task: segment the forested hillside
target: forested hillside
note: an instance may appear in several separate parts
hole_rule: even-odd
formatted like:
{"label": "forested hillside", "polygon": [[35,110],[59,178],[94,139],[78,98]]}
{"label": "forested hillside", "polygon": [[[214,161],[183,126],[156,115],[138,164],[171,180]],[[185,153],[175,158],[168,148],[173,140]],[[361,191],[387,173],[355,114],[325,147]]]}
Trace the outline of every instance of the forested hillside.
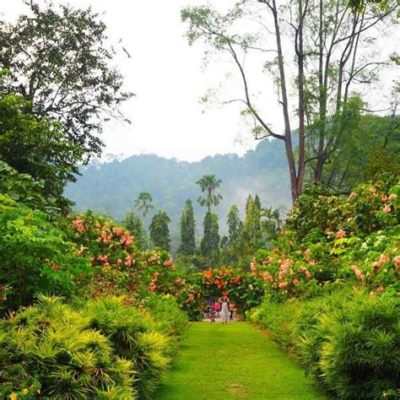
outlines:
{"label": "forested hillside", "polygon": [[[127,212],[134,208],[134,201],[140,192],[146,191],[152,194],[155,207],[153,211],[164,209],[172,219],[172,234],[177,231],[180,216],[186,199],[193,199],[198,230],[200,233],[203,211],[196,201],[200,193],[196,181],[204,174],[215,174],[222,180],[221,191],[223,198],[216,210],[222,222],[226,220],[226,214],[232,204],[237,204],[242,211],[249,194],[258,194],[265,206],[281,207],[284,211],[290,202],[289,183],[283,145],[280,141],[261,141],[256,149],[248,152],[242,157],[233,154],[208,157],[199,162],[192,163],[162,158],[155,155],[136,155],[120,161],[116,160],[106,163],[95,162],[81,169],[82,175],[77,182],[68,186],[66,190],[66,196],[76,202],[76,210],[91,209],[108,214],[117,219],[123,218]],[[225,232],[225,224],[221,222],[221,229]]]}

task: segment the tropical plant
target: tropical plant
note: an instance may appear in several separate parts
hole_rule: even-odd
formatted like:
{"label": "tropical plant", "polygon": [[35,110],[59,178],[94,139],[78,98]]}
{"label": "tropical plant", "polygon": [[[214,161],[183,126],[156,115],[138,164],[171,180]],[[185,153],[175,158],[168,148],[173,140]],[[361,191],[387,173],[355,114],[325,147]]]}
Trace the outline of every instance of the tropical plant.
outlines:
{"label": "tropical plant", "polygon": [[167,337],[156,330],[156,325],[150,317],[124,303],[124,299],[115,297],[93,301],[89,301],[82,310],[89,320],[89,326],[102,334],[109,339],[113,350],[118,357],[130,361],[134,368],[134,380],[133,387],[139,399],[152,400],[159,384],[161,375],[168,367],[169,361],[170,344]]}
{"label": "tropical plant", "polygon": [[145,217],[151,208],[152,209],[154,207],[152,204],[153,199],[150,193],[146,192],[141,192],[138,196],[134,203],[135,207],[139,210],[138,211],[142,213],[143,217]]}
{"label": "tropical plant", "polygon": [[204,175],[196,182],[200,187],[202,193],[205,193],[205,197],[201,196],[198,199],[199,205],[207,207],[208,212],[211,212],[212,205],[217,206],[222,198],[221,194],[217,193],[217,190],[220,186],[222,182],[219,178],[218,180],[215,175]]}
{"label": "tropical plant", "polygon": [[61,295],[68,297],[75,293],[78,287],[84,284],[90,275],[89,261],[76,256],[76,247],[67,240],[66,236],[62,231],[51,224],[47,215],[39,210],[32,210],[25,206],[18,204],[10,198],[0,194],[0,285],[9,287],[10,291],[7,297],[7,304],[10,309],[31,304],[35,296],[40,293],[45,293]]}
{"label": "tropical plant", "polygon": [[56,399],[118,399],[130,400],[138,398],[133,387],[135,367],[132,361],[119,357],[115,352],[108,337],[90,326],[90,320],[87,315],[64,304],[57,298],[40,296],[37,305],[19,311],[0,323],[0,362],[2,366],[0,374],[0,396],[5,399],[33,399],[37,398]]}

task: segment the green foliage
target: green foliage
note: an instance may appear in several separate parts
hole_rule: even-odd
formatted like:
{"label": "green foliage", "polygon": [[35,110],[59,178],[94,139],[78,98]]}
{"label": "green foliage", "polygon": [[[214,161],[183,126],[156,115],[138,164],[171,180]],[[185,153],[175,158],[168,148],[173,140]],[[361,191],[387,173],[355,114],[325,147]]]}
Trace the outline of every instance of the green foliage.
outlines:
{"label": "green foliage", "polygon": [[[237,193],[251,193],[256,185],[263,203],[277,207],[286,207],[289,203],[289,194],[287,172],[282,155],[284,150],[281,141],[264,141],[259,143],[256,149],[248,152],[242,157],[232,154],[208,157],[199,162],[191,163],[163,158],[153,155],[137,155],[121,160],[104,163],[93,163],[81,168],[82,176],[77,177],[77,182],[66,187],[66,196],[76,203],[76,210],[92,209],[100,213],[109,215],[116,220],[123,220],[128,210],[132,210],[132,199],[136,199],[141,191],[145,188],[152,194],[155,208],[165,210],[172,220],[170,225],[171,247],[175,250],[180,246],[180,228],[179,224],[183,205],[187,199],[192,199],[196,223],[196,227],[201,227],[204,217],[204,211],[195,201],[198,196],[198,187],[195,183],[205,172],[212,171],[224,181],[220,191],[223,197],[218,207],[213,210],[218,214],[220,221],[226,221],[226,211],[230,208],[233,198],[240,209],[245,208],[245,198]],[[143,222],[150,224],[149,212]],[[137,182],[146,182],[145,187]],[[196,237],[196,242],[200,242],[201,237]],[[200,233],[197,228],[196,235]]]}
{"label": "green foliage", "polygon": [[17,203],[7,196],[0,195],[0,285],[5,285],[11,288],[7,301],[8,307],[13,308],[31,303],[35,295],[39,293],[46,293],[67,296],[71,296],[86,279],[90,270],[88,261],[75,255],[75,248],[72,243],[68,242],[63,232],[51,224],[47,215],[40,211],[30,209]]}
{"label": "green foliage", "polygon": [[186,313],[181,310],[178,306],[175,298],[167,294],[162,296],[153,294],[150,294],[143,299],[143,306],[149,310],[157,325],[157,329],[171,337],[178,337],[182,335],[188,324],[188,317]]}
{"label": "green foliage", "polygon": [[2,398],[11,398],[32,399],[36,398],[57,399],[86,399],[115,398],[112,394],[120,399],[137,399],[133,387],[134,367],[131,361],[119,357],[115,354],[110,340],[98,330],[90,328],[90,319],[85,314],[61,303],[60,299],[41,296],[36,306],[22,309],[8,319],[0,322],[0,362],[2,366],[0,374],[0,393]]}
{"label": "green foliage", "polygon": [[124,224],[128,230],[133,236],[135,240],[136,245],[141,249],[146,249],[148,246],[148,241],[147,234],[143,226],[141,218],[133,212],[128,212],[125,218]]}
{"label": "green foliage", "polygon": [[192,201],[188,199],[185,204],[185,207],[182,213],[180,223],[181,242],[179,250],[182,255],[192,255],[196,252],[195,235],[195,222]]}
{"label": "green foliage", "polygon": [[222,195],[216,192],[222,182],[221,179],[217,179],[215,175],[203,175],[196,183],[201,187],[201,192],[206,194],[205,197],[201,196],[198,199],[199,205],[207,207],[208,212],[211,212],[211,206],[217,206],[222,198]]}
{"label": "green foliage", "polygon": [[169,345],[168,338],[163,334],[157,331],[153,322],[150,317],[146,317],[143,313],[124,303],[123,298],[107,298],[94,301],[89,301],[82,310],[89,320],[89,326],[107,337],[115,354],[122,359],[129,360],[132,364],[135,372],[134,375],[135,380],[133,385],[134,389],[138,394],[138,399],[149,400],[154,399],[154,393],[158,386],[161,374],[165,371],[169,363]]}
{"label": "green foliage", "polygon": [[170,250],[170,243],[171,239],[170,238],[169,229],[168,225],[171,221],[169,217],[166,212],[161,210],[153,216],[149,229],[150,233],[150,238],[154,246],[166,250]]}
{"label": "green foliage", "polygon": [[364,292],[356,292],[350,288],[337,289],[333,287],[326,291],[326,295],[310,301],[298,300],[279,305],[267,300],[257,309],[252,312],[251,318],[271,330],[275,339],[294,352],[309,371],[318,379],[325,388],[337,395],[339,399],[356,400],[369,399],[376,400],[385,398],[396,399],[398,395],[400,370],[398,362],[400,334],[399,326],[399,299],[391,296],[373,297]]}
{"label": "green foliage", "polygon": [[37,182],[28,174],[20,174],[13,168],[5,162],[0,160],[0,193],[8,196],[17,202],[25,205],[31,208],[43,211],[47,211],[49,214],[53,214],[57,209],[55,206],[55,201],[50,196],[46,198],[43,196],[44,188],[43,182]]}
{"label": "green foliage", "polygon": [[245,219],[243,225],[243,239],[246,243],[246,246],[250,247],[252,253],[256,250],[261,247],[261,205],[258,195],[254,200],[250,194],[246,204],[246,214]]}
{"label": "green foliage", "polygon": [[154,207],[152,204],[153,199],[150,193],[146,192],[140,192],[138,196],[134,203],[135,207],[139,210],[138,211],[142,213],[143,217],[145,217],[151,208],[152,209]]}
{"label": "green foliage", "polygon": [[[83,153],[82,147],[66,137],[60,129],[59,124],[47,118],[39,118],[33,115],[30,110],[30,103],[22,98],[22,96],[12,93],[4,94],[3,84],[1,84],[0,93],[0,160],[5,162],[19,173],[24,175],[27,182],[26,173],[31,176],[33,181],[37,183],[34,188],[42,197],[49,198],[49,204],[55,203],[58,208],[66,211],[71,204],[63,195],[64,186],[68,182],[76,180],[74,176],[78,171],[76,164],[82,161]],[[34,189],[32,183],[29,189]]]}
{"label": "green foliage", "polygon": [[229,211],[227,218],[227,222],[229,237],[229,243],[232,244],[239,238],[241,229],[241,223],[239,215],[239,210],[237,206],[236,205],[232,205]]}
{"label": "green foliage", "polygon": [[203,225],[204,231],[203,237],[201,241],[201,254],[207,258],[211,261],[218,262],[219,258],[219,244],[220,240],[218,220],[218,215],[214,214],[209,211],[208,210],[205,216]]}
{"label": "green foliage", "polygon": [[14,24],[0,22],[0,68],[7,68],[11,75],[6,79],[4,90],[8,93],[20,93],[24,99],[29,101],[28,111],[42,119],[48,117],[60,121],[61,130],[65,135],[64,142],[71,141],[80,147],[88,157],[101,152],[102,143],[97,134],[101,129],[102,120],[120,115],[118,105],[132,95],[122,90],[123,79],[118,71],[111,66],[111,61],[115,54],[115,50],[111,46],[107,46],[106,26],[91,9],[76,9],[64,5],[56,6],[47,2],[45,6],[40,6],[32,0],[30,15],[21,15]]}

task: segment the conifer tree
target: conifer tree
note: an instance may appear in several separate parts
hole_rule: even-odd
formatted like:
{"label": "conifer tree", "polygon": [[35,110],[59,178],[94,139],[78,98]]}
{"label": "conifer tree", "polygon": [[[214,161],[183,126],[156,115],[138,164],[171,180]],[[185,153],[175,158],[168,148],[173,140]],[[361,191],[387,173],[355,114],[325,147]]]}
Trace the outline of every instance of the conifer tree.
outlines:
{"label": "conifer tree", "polygon": [[150,231],[150,238],[152,242],[155,247],[159,247],[165,250],[170,251],[170,240],[171,242],[170,236],[169,229],[168,225],[171,221],[169,217],[166,212],[161,210],[153,216],[149,229]]}
{"label": "conifer tree", "polygon": [[239,210],[237,206],[236,205],[232,205],[230,209],[227,217],[227,221],[229,237],[229,243],[232,244],[238,239],[240,231],[240,224],[241,222],[239,218]]}
{"label": "conifer tree", "polygon": [[180,234],[181,238],[180,253],[184,255],[193,255],[196,249],[195,240],[195,222],[192,201],[189,199],[185,202],[185,206],[181,216],[180,225]]}
{"label": "conifer tree", "polygon": [[142,220],[138,215],[133,212],[129,212],[126,216],[124,221],[125,225],[131,234],[134,236],[135,242],[140,249],[144,249],[148,247],[148,241],[147,234],[143,226]]}
{"label": "conifer tree", "polygon": [[205,216],[203,225],[204,229],[204,234],[201,243],[201,252],[203,256],[208,258],[211,261],[217,261],[219,258],[219,248],[220,240],[218,219],[217,215],[207,211]]}
{"label": "conifer tree", "polygon": [[254,200],[250,194],[246,203],[246,215],[243,227],[243,237],[244,239],[252,250],[253,251],[259,248],[261,244],[261,204],[258,196],[256,196]]}

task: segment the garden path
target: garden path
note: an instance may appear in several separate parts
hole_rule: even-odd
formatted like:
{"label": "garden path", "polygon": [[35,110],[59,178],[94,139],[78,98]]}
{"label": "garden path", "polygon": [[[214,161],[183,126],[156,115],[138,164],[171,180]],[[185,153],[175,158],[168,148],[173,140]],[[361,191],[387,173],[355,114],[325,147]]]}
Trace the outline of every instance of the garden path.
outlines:
{"label": "garden path", "polygon": [[164,378],[162,387],[156,399],[161,400],[233,400],[237,399],[260,400],[321,400],[327,398],[313,387],[309,379],[305,377],[303,370],[281,350],[266,336],[247,323],[243,322],[233,322],[226,324],[214,324],[203,322],[191,324],[181,344],[180,351],[171,371]]}

